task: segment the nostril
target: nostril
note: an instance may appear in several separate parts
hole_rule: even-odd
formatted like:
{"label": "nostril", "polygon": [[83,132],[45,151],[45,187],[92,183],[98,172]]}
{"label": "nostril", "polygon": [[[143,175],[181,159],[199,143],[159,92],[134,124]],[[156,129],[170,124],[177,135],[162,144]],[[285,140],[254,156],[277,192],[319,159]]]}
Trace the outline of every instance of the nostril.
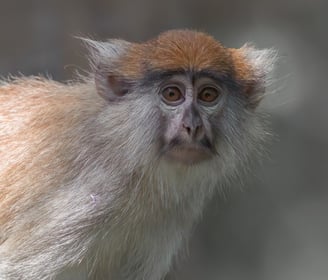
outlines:
{"label": "nostril", "polygon": [[183,127],[187,132],[189,136],[191,133],[191,128],[190,127],[183,124]]}
{"label": "nostril", "polygon": [[203,125],[198,125],[200,126],[197,126],[195,133],[195,137],[199,138],[203,136],[204,132],[204,129]]}

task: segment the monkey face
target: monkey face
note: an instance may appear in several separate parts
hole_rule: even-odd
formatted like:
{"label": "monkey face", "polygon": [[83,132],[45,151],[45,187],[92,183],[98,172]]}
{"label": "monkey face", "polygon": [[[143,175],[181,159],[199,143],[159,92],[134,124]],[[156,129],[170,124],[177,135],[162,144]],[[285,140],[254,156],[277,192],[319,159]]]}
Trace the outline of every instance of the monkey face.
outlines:
{"label": "monkey face", "polygon": [[173,73],[169,77],[162,82],[159,87],[158,94],[162,116],[162,120],[164,128],[164,132],[162,136],[162,155],[168,159],[180,162],[184,164],[196,164],[203,161],[208,160],[217,155],[215,140],[215,134],[211,122],[211,118],[216,118],[222,110],[226,96],[225,92],[215,80],[204,73],[190,73],[185,75]]}

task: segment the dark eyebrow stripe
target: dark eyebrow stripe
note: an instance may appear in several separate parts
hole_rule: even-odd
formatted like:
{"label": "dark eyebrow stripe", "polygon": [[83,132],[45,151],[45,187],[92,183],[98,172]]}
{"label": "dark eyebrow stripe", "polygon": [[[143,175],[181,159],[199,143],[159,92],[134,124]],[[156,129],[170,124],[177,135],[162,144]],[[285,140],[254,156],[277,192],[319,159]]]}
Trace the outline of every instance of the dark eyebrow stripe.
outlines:
{"label": "dark eyebrow stripe", "polygon": [[148,71],[145,75],[143,81],[142,79],[142,84],[146,85],[151,84],[165,80],[166,80],[176,75],[186,75],[188,71],[177,69],[175,70],[169,70],[161,71],[157,70],[153,71]]}
{"label": "dark eyebrow stripe", "polygon": [[148,71],[140,83],[144,86],[150,86],[161,81],[169,79],[173,76],[178,75],[182,75],[189,76],[193,80],[198,79],[202,77],[206,77],[211,79],[215,81],[218,85],[222,85],[226,87],[231,90],[235,90],[239,88],[237,81],[234,80],[231,74],[224,73],[220,73],[212,70],[204,70],[196,71],[192,70],[176,69],[171,70],[159,71]]}

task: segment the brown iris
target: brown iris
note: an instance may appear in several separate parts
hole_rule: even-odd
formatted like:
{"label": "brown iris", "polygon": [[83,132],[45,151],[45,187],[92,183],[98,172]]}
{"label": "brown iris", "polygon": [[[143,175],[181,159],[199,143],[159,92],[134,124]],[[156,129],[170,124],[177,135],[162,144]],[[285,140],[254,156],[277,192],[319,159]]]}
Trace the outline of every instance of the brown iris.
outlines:
{"label": "brown iris", "polygon": [[166,103],[170,104],[174,104],[178,103],[182,100],[184,99],[183,95],[181,91],[178,87],[167,87],[161,92],[162,97]]}
{"label": "brown iris", "polygon": [[219,96],[219,90],[213,87],[206,87],[199,93],[198,97],[202,102],[211,103],[215,101]]}

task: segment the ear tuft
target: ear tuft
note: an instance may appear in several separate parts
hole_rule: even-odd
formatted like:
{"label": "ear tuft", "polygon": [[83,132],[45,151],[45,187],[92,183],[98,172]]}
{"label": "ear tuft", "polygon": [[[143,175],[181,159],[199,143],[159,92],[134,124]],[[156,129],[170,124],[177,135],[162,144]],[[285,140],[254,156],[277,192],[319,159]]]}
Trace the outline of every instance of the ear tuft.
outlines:
{"label": "ear tuft", "polygon": [[271,77],[271,75],[274,69],[275,63],[277,60],[277,51],[274,49],[266,49],[260,50],[255,48],[251,45],[250,44],[246,44],[240,49],[243,51],[246,58],[252,68],[253,71],[255,76],[260,79],[266,84],[270,81]]}
{"label": "ear tuft", "polygon": [[118,39],[111,39],[105,42],[90,40],[92,39],[78,37],[78,39],[82,40],[88,50],[90,54],[90,61],[92,66],[97,68],[100,63],[104,63],[105,64],[117,61],[127,50],[130,47],[131,43],[124,40]]}
{"label": "ear tuft", "polygon": [[[271,83],[273,74],[274,67],[277,60],[277,51],[273,49],[266,49],[260,50],[256,48],[250,44],[246,44],[235,52],[233,52],[233,56],[235,61],[240,59],[240,57],[236,59],[236,52],[243,57],[244,63],[243,71],[241,79],[241,83],[243,84],[245,93],[249,98],[250,106],[255,108],[260,102],[263,97],[265,91]],[[238,67],[235,71],[239,71]]]}
{"label": "ear tuft", "polygon": [[112,39],[105,42],[101,42],[92,40],[87,38],[78,38],[83,41],[90,53],[90,57],[89,61],[94,73],[95,79],[95,84],[99,95],[107,100],[112,101],[117,99],[125,95],[128,91],[128,83],[125,82],[123,77],[117,72],[118,65],[121,59],[130,47],[132,43],[123,40],[117,39]]}

